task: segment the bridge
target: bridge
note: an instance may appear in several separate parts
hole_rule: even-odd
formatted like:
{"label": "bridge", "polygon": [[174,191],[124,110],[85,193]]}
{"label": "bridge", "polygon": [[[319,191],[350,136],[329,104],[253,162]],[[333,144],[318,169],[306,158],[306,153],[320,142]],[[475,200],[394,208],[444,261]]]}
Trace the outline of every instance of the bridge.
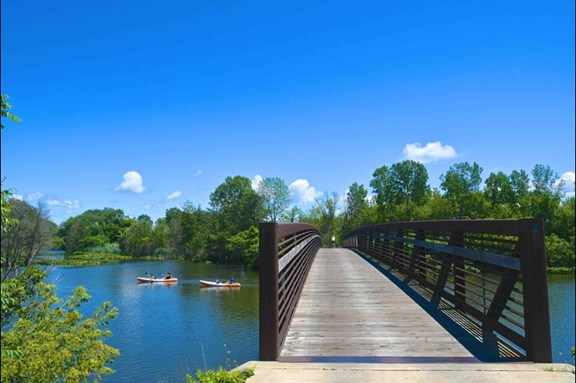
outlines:
{"label": "bridge", "polygon": [[[472,371],[485,371],[475,376],[493,379],[497,370],[508,381],[519,381],[529,377],[545,381],[573,381],[573,374],[555,370],[552,363],[543,221],[538,219],[506,220],[439,221],[394,223],[358,228],[344,238],[344,248],[322,248],[319,231],[312,225],[266,223],[260,224],[260,359],[256,376],[248,381],[338,381],[341,377],[327,376],[343,368],[347,379],[367,379],[384,371],[426,371],[425,380],[446,369],[463,372],[454,381],[466,379]],[[315,372],[322,371],[323,378],[309,380]],[[381,373],[373,379],[395,378]],[[436,376],[450,382],[450,377]],[[352,378],[357,371],[366,372]]]}

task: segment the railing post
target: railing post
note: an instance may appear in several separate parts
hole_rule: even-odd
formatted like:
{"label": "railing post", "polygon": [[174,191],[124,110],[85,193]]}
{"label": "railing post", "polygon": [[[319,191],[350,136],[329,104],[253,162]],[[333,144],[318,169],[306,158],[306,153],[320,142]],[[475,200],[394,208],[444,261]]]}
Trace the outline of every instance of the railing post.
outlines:
{"label": "railing post", "polygon": [[[453,259],[454,267],[453,275],[454,279],[454,292],[456,300],[455,303],[456,307],[459,307],[459,300],[466,304],[466,280],[465,265],[464,258],[456,255]],[[449,241],[449,245],[459,247],[464,247],[464,232],[452,232]]]}
{"label": "railing post", "polygon": [[546,255],[544,241],[544,228],[542,219],[525,219],[519,221],[520,229],[519,247],[521,258],[521,268],[524,293],[525,329],[527,346],[526,350],[528,359],[542,363],[548,363],[552,362],[549,306],[546,267]]}
{"label": "railing post", "polygon": [[260,361],[273,361],[277,360],[279,355],[278,314],[278,254],[277,223],[261,223],[259,226],[259,253],[260,257],[259,264],[259,356]]}

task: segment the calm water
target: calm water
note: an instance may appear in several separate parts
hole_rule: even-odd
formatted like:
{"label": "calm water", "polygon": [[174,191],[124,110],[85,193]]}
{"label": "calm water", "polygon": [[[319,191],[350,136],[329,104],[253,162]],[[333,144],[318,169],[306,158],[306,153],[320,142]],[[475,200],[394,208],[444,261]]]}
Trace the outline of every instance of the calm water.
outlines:
{"label": "calm water", "polygon": [[[258,360],[258,273],[244,271],[239,268],[178,262],[144,262],[90,267],[59,267],[52,270],[49,277],[51,283],[57,282],[58,296],[63,297],[68,295],[76,285],[84,285],[92,297],[84,311],[90,315],[96,306],[107,300],[119,309],[119,317],[111,322],[109,327],[113,335],[105,342],[120,350],[121,354],[111,366],[117,372],[108,376],[104,382],[137,382],[141,383],[176,382],[185,382],[184,374],[194,375],[197,369],[225,367],[235,367],[249,360]],[[146,272],[157,274],[170,272],[179,279],[176,284],[138,284],[136,278]],[[232,274],[243,286],[238,289],[217,289],[200,287],[198,279],[228,279]]]}
{"label": "calm water", "polygon": [[[114,265],[83,267],[57,267],[50,272],[49,281],[57,284],[59,297],[67,296],[75,286],[83,285],[92,297],[84,311],[90,315],[96,306],[107,300],[119,309],[119,317],[108,326],[114,335],[105,342],[122,351],[112,366],[117,372],[108,377],[104,382],[173,383],[185,382],[184,374],[194,375],[197,369],[216,368],[222,366],[231,368],[250,360],[258,360],[258,274],[233,267],[176,262],[142,262]],[[575,341],[574,307],[575,281],[573,276],[549,276],[550,309],[552,323],[553,357],[555,362],[573,363],[569,352]],[[238,290],[200,288],[198,279],[228,279],[233,274],[243,286]],[[149,273],[160,274],[170,272],[180,280],[175,284],[137,284],[136,277]]]}

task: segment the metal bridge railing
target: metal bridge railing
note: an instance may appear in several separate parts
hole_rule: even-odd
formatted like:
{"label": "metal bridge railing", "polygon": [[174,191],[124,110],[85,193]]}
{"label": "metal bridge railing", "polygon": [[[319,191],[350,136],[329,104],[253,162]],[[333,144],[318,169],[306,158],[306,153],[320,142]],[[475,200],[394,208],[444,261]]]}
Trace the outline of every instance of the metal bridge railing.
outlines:
{"label": "metal bridge railing", "polygon": [[321,245],[320,235],[316,227],[308,224],[284,223],[261,223],[259,229],[260,274],[259,281],[260,354],[259,359],[263,361],[270,361],[277,360],[307,276],[315,256]]}
{"label": "metal bridge railing", "polygon": [[390,270],[403,275],[406,282],[417,285],[427,299],[448,312],[453,309],[455,318],[463,316],[475,325],[477,338],[486,342],[497,339],[499,356],[514,358],[519,356],[535,362],[552,362],[546,263],[543,220],[539,219],[508,220],[432,221],[393,223],[358,228],[344,238],[345,247],[359,250],[382,263]]}

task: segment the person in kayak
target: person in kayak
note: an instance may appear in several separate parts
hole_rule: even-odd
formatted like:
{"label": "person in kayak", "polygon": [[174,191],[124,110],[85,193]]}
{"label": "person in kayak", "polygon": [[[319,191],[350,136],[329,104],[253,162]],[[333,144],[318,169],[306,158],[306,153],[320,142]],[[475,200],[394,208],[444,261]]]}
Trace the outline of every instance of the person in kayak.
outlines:
{"label": "person in kayak", "polygon": [[168,272],[165,278],[166,279],[171,279],[172,278],[172,274],[169,272]]}
{"label": "person in kayak", "polygon": [[229,280],[229,283],[235,283],[235,279],[232,275]]}

